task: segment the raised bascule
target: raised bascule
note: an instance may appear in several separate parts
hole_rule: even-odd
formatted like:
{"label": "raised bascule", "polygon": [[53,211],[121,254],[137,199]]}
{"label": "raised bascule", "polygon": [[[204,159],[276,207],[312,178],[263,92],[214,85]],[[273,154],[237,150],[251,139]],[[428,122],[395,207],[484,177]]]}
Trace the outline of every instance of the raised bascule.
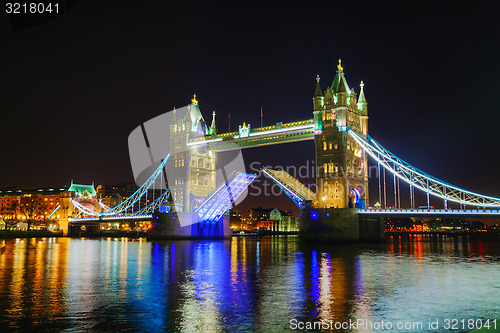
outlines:
{"label": "raised bascule", "polygon": [[[229,233],[227,210],[236,204],[256,175],[246,173],[230,163],[220,170],[215,169],[218,153],[269,145],[314,140],[316,160],[316,194],[285,171],[263,168],[262,172],[276,183],[293,201],[301,209],[300,234],[307,238],[325,238],[343,241],[382,240],[384,236],[383,217],[400,216],[463,216],[500,217],[500,199],[471,192],[452,185],[429,175],[397,157],[368,135],[368,112],[363,81],[358,94],[348,85],[340,60],[332,83],[323,92],[318,75],[313,98],[313,118],[309,119],[255,128],[245,123],[239,126],[238,131],[223,133],[217,133],[214,111],[210,127],[204,120],[195,95],[190,105],[174,111],[169,124],[169,152],[136,193],[116,207],[111,208],[96,200],[95,210],[75,200],[71,200],[73,216],[67,220],[72,224],[93,223],[106,220],[110,221],[151,219],[156,226],[151,234],[160,237],[227,237]],[[382,197],[380,186],[378,200],[384,203],[384,210],[378,202],[375,209],[369,207],[368,182],[368,156],[373,158],[380,168],[394,177],[394,204],[392,209],[387,209],[387,193]],[[410,191],[410,209],[401,209],[399,181],[408,183]],[[427,206],[415,210],[414,189],[422,190],[427,196]],[[443,199],[444,209],[431,209],[430,196]],[[448,209],[449,202],[459,203],[462,209]],[[217,188],[216,181],[220,176],[223,180]],[[147,148],[151,157],[151,148],[146,143]],[[465,209],[466,205],[477,209]]]}

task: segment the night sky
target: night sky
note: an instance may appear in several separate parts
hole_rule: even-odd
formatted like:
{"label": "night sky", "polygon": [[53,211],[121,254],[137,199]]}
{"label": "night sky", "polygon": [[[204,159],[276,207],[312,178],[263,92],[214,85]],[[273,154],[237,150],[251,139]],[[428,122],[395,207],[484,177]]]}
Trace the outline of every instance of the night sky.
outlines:
{"label": "night sky", "polygon": [[[500,197],[499,154],[498,150],[500,117],[499,96],[500,60],[498,6],[477,2],[448,5],[416,3],[384,4],[377,2],[307,2],[277,1],[269,3],[256,1],[182,2],[144,0],[82,1],[61,17],[32,28],[13,32],[5,13],[0,14],[0,81],[1,139],[0,186],[36,187],[68,185],[72,179],[77,183],[110,184],[133,180],[127,143],[129,133],[142,123],[173,108],[186,106],[195,92],[205,119],[210,122],[212,110],[217,111],[217,124],[220,130],[227,130],[226,115],[232,113],[232,129],[245,121],[256,127],[260,122],[260,107],[264,109],[264,125],[311,118],[315,77],[319,73],[323,90],[331,83],[340,57],[348,84],[359,93],[359,83],[363,79],[368,106],[370,134],[394,153],[419,168],[441,179],[474,191]],[[244,150],[245,162],[260,161],[265,165],[302,165],[315,158],[313,141]],[[292,202],[283,196],[266,204],[291,209]],[[259,203],[251,198],[244,203],[254,207]]]}

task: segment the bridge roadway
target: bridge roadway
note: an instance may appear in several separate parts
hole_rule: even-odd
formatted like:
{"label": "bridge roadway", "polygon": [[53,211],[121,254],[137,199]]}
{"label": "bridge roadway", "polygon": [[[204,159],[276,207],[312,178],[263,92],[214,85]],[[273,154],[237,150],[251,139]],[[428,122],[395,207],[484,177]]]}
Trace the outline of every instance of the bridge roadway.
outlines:
{"label": "bridge roadway", "polygon": [[[459,218],[468,218],[472,217],[487,218],[500,218],[500,209],[359,209],[359,214],[362,216],[398,217],[436,217]],[[79,222],[83,223],[88,222],[100,222],[104,223],[109,222],[128,221],[133,222],[149,220],[152,220],[152,214],[144,214],[142,215],[126,215],[110,216],[96,217],[70,218],[68,222]]]}
{"label": "bridge roadway", "polygon": [[108,216],[94,217],[72,218],[68,218],[69,222],[73,223],[77,222],[79,223],[96,222],[107,223],[125,221],[130,222],[134,222],[152,220],[152,214],[143,214],[141,215],[118,215]]}
{"label": "bridge roadway", "polygon": [[458,218],[468,218],[472,217],[489,218],[500,218],[500,209],[359,209],[359,215],[364,216],[396,217],[435,217]]}

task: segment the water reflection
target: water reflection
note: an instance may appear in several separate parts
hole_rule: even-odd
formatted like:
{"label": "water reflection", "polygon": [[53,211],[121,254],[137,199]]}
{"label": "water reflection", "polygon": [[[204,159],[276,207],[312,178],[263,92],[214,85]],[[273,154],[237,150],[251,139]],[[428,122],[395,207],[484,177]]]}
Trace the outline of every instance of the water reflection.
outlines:
{"label": "water reflection", "polygon": [[[500,284],[495,277],[500,267],[500,247],[497,242],[463,237],[432,239],[421,236],[404,238],[399,236],[382,245],[304,245],[294,237],[236,238],[226,241],[196,241],[148,242],[144,240],[112,239],[93,240],[85,239],[21,239],[0,241],[0,322],[9,330],[59,331],[64,330],[112,331],[130,330],[139,331],[213,332],[254,331],[279,332],[290,328],[290,320],[339,322],[360,319],[373,322],[406,320],[426,322],[436,318],[497,318]],[[362,327],[351,331],[368,332],[372,330]]]}

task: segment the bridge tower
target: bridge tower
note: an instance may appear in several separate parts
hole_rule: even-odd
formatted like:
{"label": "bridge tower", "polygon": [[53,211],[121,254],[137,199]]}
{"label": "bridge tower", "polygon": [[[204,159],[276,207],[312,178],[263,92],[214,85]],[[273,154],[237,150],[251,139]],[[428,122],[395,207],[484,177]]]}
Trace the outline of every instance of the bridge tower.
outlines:
{"label": "bridge tower", "polygon": [[341,60],[339,60],[335,77],[332,83],[323,94],[319,81],[319,75],[316,79],[316,87],[313,99],[315,142],[317,172],[316,176],[317,184],[317,200],[316,205],[320,207],[345,208],[364,208],[365,204],[368,205],[368,174],[367,157],[363,150],[348,134],[346,126],[366,138],[368,131],[368,126],[367,104],[363,89],[363,85],[361,81],[359,97],[348,85],[341,64]]}
{"label": "bridge tower", "polygon": [[169,172],[168,185],[171,191],[178,212],[190,213],[206,199],[215,189],[216,184],[215,179],[216,153],[210,150],[205,146],[192,147],[188,146],[189,140],[195,137],[203,137],[216,134],[215,119],[215,111],[213,115],[212,124],[209,128],[202,115],[195,94],[189,105],[186,115],[182,118],[177,118],[174,109],[174,116],[171,127],[170,150],[172,153],[169,162],[169,167],[171,171]]}

